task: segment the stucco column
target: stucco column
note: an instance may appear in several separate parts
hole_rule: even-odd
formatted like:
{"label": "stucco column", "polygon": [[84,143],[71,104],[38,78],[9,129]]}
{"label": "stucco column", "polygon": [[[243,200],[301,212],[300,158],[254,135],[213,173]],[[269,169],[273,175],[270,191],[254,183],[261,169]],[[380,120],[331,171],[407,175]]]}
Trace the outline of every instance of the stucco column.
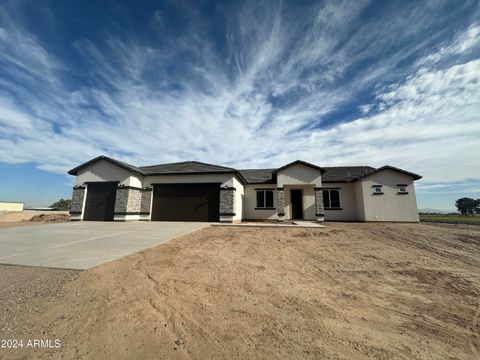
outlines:
{"label": "stucco column", "polygon": [[325,216],[323,201],[323,192],[321,188],[314,188],[315,196],[316,217],[317,221],[324,221],[324,214]]}
{"label": "stucco column", "polygon": [[277,188],[277,211],[278,219],[282,221],[283,221],[285,215],[284,204],[284,188]]}
{"label": "stucco column", "polygon": [[235,193],[236,189],[233,187],[220,187],[220,202],[219,217],[221,222],[233,222],[233,218],[236,214],[235,213]]}
{"label": "stucco column", "polygon": [[72,195],[72,199],[70,211],[71,220],[73,221],[82,219],[82,216],[85,199],[86,192],[86,188],[83,186],[75,186],[73,189]]}

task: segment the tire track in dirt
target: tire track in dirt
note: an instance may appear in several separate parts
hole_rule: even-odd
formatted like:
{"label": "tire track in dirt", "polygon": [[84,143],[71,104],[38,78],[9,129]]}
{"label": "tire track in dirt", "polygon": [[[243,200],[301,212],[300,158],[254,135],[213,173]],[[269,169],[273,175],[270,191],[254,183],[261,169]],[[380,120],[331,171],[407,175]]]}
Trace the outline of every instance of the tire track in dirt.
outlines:
{"label": "tire track in dirt", "polygon": [[423,250],[424,252],[423,256],[429,257],[430,259],[438,261],[439,259],[429,254],[430,252],[448,260],[454,260],[462,262],[463,264],[467,264],[476,268],[480,268],[480,262],[470,257],[457,254],[444,250],[439,250],[439,246],[433,246],[419,242],[418,240],[425,240],[426,238],[419,234],[414,234],[417,240],[411,240],[401,236],[396,235],[391,232],[378,229],[372,229],[371,232],[377,240],[383,243],[387,243],[391,246],[401,249],[403,251],[408,251],[402,245],[406,244],[413,248]]}
{"label": "tire track in dirt", "polygon": [[476,311],[472,321],[472,331],[474,335],[474,338],[471,344],[472,351],[476,356],[477,354],[477,358],[480,358],[480,334],[479,330],[480,324],[480,302],[479,304]]}

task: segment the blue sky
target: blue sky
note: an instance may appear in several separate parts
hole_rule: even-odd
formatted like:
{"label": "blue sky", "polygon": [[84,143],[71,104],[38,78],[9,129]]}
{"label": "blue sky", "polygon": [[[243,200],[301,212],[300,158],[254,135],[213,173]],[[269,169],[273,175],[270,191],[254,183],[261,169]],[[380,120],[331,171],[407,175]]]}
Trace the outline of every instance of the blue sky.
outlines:
{"label": "blue sky", "polygon": [[463,196],[480,198],[480,9],[478,1],[243,1],[221,2],[197,1],[15,1],[0,2],[0,200],[23,201],[30,205],[47,205],[60,197],[69,197],[74,178],[65,174],[69,169],[91,158],[104,154],[138,165],[188,160],[196,160],[243,168],[280,166],[296,158],[325,166],[344,165],[396,166],[424,175],[417,185],[419,208],[453,209],[454,199]]}

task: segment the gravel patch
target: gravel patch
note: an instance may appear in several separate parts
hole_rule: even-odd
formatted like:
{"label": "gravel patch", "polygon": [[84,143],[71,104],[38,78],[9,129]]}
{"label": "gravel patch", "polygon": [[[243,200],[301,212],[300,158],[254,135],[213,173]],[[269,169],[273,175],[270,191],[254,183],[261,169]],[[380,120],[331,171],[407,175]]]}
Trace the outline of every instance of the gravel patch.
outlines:
{"label": "gravel patch", "polygon": [[[0,331],[2,335],[2,339],[22,339],[29,333],[31,328],[38,328],[38,324],[32,324],[31,320],[34,315],[39,313],[40,307],[64,295],[65,285],[76,278],[81,271],[5,265],[0,265]],[[36,336],[41,336],[41,330]]]}

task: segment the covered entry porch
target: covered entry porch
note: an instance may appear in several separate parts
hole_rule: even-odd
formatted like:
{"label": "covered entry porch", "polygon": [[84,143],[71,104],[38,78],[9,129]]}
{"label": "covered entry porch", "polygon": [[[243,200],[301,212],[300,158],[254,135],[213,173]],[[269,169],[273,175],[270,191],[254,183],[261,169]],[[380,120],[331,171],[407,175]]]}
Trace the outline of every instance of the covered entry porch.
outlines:
{"label": "covered entry porch", "polygon": [[295,161],[277,170],[277,201],[278,219],[281,220],[301,219],[305,220],[324,221],[324,215],[322,191],[322,181],[321,176],[324,170],[312,164],[301,161]]}
{"label": "covered entry porch", "polygon": [[300,220],[323,221],[324,214],[323,209],[323,202],[321,188],[317,188],[311,184],[296,184],[292,185],[285,185],[281,188],[277,188],[277,200],[278,220]]}

